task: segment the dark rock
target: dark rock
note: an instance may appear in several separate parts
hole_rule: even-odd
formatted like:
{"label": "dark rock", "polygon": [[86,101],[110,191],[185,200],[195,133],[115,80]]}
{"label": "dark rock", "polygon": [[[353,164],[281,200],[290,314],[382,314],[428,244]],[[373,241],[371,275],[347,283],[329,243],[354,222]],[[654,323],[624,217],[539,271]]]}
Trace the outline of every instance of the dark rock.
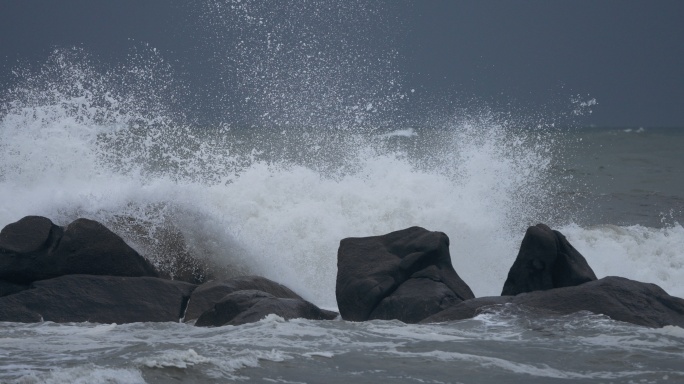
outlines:
{"label": "dark rock", "polygon": [[24,290],[28,289],[29,285],[23,285],[11,283],[6,281],[0,280],[0,297],[6,296],[20,292]]}
{"label": "dark rock", "polygon": [[367,320],[382,319],[399,319],[404,322],[409,323],[416,323],[425,318],[426,314],[434,314],[462,301],[458,296],[443,283],[439,280],[434,280],[428,277],[418,277],[415,275],[423,275],[425,271],[436,270],[436,266],[431,266],[425,270],[418,272],[412,276],[402,284],[389,296],[384,298],[373,311]]}
{"label": "dark rock", "polygon": [[211,308],[227,295],[237,291],[248,290],[255,290],[265,292],[272,295],[277,298],[302,299],[301,297],[286,287],[263,277],[255,276],[244,276],[233,278],[209,282],[199,286],[192,294],[185,317],[186,321],[198,318],[203,313]]}
{"label": "dark rock", "polygon": [[518,255],[513,265],[509,271],[507,279],[504,284],[502,295],[516,295],[521,293],[556,288],[575,286],[597,279],[594,273],[583,256],[574,248],[560,232],[552,230],[544,224],[539,224],[535,226],[529,227],[522,241]]}
{"label": "dark rock", "polygon": [[464,301],[453,306],[441,312],[435,314],[419,322],[422,323],[429,323],[453,321],[468,319],[472,318],[480,314],[484,310],[496,305],[500,305],[512,302],[514,298],[513,296],[493,296],[491,297],[482,297]]}
{"label": "dark rock", "polygon": [[298,318],[303,318],[313,320],[331,320],[337,317],[338,313],[321,309],[309,302],[301,299],[278,298],[268,293],[256,290],[241,290],[227,295],[215,305],[200,316],[195,324],[197,326],[211,326],[238,325],[260,321],[270,314],[275,314],[287,320]]}
{"label": "dark rock", "polygon": [[14,284],[27,285],[36,280],[36,274],[40,274],[39,268],[45,263],[48,253],[56,247],[63,234],[62,228],[53,224],[49,219],[37,216],[28,216],[6,226],[0,232],[0,279]]}
{"label": "dark rock", "polygon": [[69,275],[52,279],[33,282],[28,290],[0,298],[0,321],[25,322],[38,322],[43,320],[61,323],[68,322],[130,323],[135,322],[178,322],[181,317],[188,299],[196,285],[150,277],[130,277],[75,275]]}
{"label": "dark rock", "polygon": [[54,242],[48,242],[52,233],[56,232],[57,236],[61,236],[61,228],[55,225],[48,218],[37,216],[26,216],[18,221],[7,225],[0,232],[0,251],[5,253],[28,254],[44,249]]}
{"label": "dark rock", "polygon": [[129,241],[133,242],[140,253],[143,253],[148,260],[153,260],[160,278],[182,281],[198,285],[219,278],[229,276],[238,276],[233,267],[216,263],[209,259],[201,256],[206,254],[202,249],[193,248],[183,232],[176,224],[175,218],[167,214],[174,209],[163,204],[150,207],[145,218],[120,215],[111,217],[107,225],[111,230],[121,234]]}
{"label": "dark rock", "polygon": [[413,227],[381,236],[359,238],[348,238],[341,240],[338,252],[338,270],[336,286],[336,296],[340,313],[345,320],[356,321],[364,321],[370,319],[396,319],[406,322],[415,323],[454,304],[474,297],[472,292],[455,271],[451,263],[448,237],[443,232],[432,232],[419,227]]}
{"label": "dark rock", "polygon": [[96,221],[85,219],[78,219],[67,226],[65,230],[53,224],[48,218],[29,216],[5,227],[0,234],[0,279],[17,284],[28,284],[34,281],[47,279],[70,274],[82,274],[138,277],[143,276],[159,277],[152,265],[124,242],[121,238]]}
{"label": "dark rock", "polygon": [[567,314],[584,311],[605,315],[615,320],[650,327],[662,327],[668,325],[684,327],[684,299],[669,295],[657,285],[635,281],[619,277],[607,277],[577,286],[560,288],[521,294],[516,296],[488,297],[465,301],[445,310],[422,321],[423,323],[459,320],[474,317],[484,308],[492,305],[509,303],[551,311],[561,314]]}

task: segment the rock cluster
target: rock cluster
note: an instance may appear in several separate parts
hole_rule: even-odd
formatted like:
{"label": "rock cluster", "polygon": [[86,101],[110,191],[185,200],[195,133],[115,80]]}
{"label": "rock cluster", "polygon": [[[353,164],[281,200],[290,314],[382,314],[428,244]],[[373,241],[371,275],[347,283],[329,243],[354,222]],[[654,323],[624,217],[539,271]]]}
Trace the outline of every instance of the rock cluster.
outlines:
{"label": "rock cluster", "polygon": [[511,268],[503,288],[502,296],[474,298],[470,290],[454,271],[450,261],[447,235],[415,227],[381,236],[341,240],[338,256],[337,298],[341,316],[345,320],[360,321],[376,319],[395,319],[410,323],[427,323],[469,319],[491,308],[503,305],[519,305],[540,310],[563,314],[585,311],[605,315],[615,320],[651,327],[670,325],[684,327],[684,300],[670,295],[655,284],[649,284],[618,277],[608,277],[598,280],[586,260],[567,240],[560,232],[552,230],[547,225],[540,224],[528,228],[516,259]]}
{"label": "rock cluster", "polygon": [[[96,221],[79,219],[64,227],[57,226],[45,217],[29,216],[5,227],[0,233],[0,321],[25,322],[90,322],[113,323],[185,321],[200,326],[239,325],[258,321],[271,314],[287,319],[333,320],[339,315],[335,312],[320,309],[284,286],[262,277],[248,276],[211,281],[201,285],[161,278],[155,267],[114,233]],[[467,319],[494,308],[513,305],[561,314],[585,311],[604,315],[616,320],[649,327],[672,325],[684,327],[684,299],[671,296],[656,285],[613,276],[598,279],[586,260],[561,233],[541,224],[528,228],[503,287],[502,296],[476,298],[454,269],[449,251],[449,239],[444,233],[413,227],[380,236],[342,239],[338,252],[336,296],[341,317],[348,321],[398,320],[408,323],[428,323]]]}
{"label": "rock cluster", "polygon": [[[285,318],[334,319],[338,313],[323,310],[304,300],[286,287],[262,277],[250,276],[209,282],[199,286],[190,283],[159,278],[155,267],[129,246],[117,235],[98,222],[80,218],[64,228],[54,225],[47,217],[29,216],[5,227],[0,233],[0,321],[25,322],[51,321],[56,322],[94,322],[109,323],[160,322],[202,319],[201,326],[235,325],[258,321],[270,314],[275,314]],[[255,297],[250,301],[241,300],[227,318],[226,310],[235,297],[244,297],[243,291]]]}
{"label": "rock cluster", "polygon": [[80,274],[137,277],[145,276],[154,277],[159,276],[154,267],[120,238],[104,226],[96,221],[85,219],[77,219],[65,228],[54,225],[48,218],[36,216],[27,216],[15,223],[9,224],[0,233],[0,280],[15,284],[28,285],[35,281],[49,279],[66,275]]}

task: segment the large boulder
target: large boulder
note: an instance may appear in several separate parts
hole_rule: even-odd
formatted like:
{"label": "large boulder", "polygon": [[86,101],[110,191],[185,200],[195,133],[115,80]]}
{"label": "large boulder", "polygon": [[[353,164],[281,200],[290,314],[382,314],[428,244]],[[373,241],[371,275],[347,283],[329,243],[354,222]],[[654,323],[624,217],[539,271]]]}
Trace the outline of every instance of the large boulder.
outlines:
{"label": "large boulder", "polygon": [[196,319],[203,313],[211,308],[227,295],[237,291],[246,290],[255,290],[265,292],[272,295],[277,298],[302,299],[301,297],[286,287],[263,277],[255,276],[244,276],[220,280],[216,280],[200,285],[193,293],[190,299],[184,321]]}
{"label": "large boulder", "polygon": [[98,222],[86,219],[79,219],[71,223],[64,229],[55,225],[47,218],[36,216],[28,216],[15,223],[7,225],[0,233],[0,279],[16,284],[28,284],[32,282],[72,274],[82,274],[139,277],[143,276],[158,277],[158,273],[150,263],[129,246],[117,235]]}
{"label": "large boulder", "polygon": [[593,281],[581,285],[520,294],[515,296],[486,297],[465,301],[423,320],[422,323],[441,322],[471,318],[493,305],[508,303],[551,311],[561,314],[567,314],[584,311],[605,315],[615,320],[650,327],[662,327],[668,325],[684,327],[684,299],[669,295],[657,285],[635,281],[619,277],[607,277]]}
{"label": "large boulder", "polygon": [[31,284],[30,289],[11,295],[0,298],[0,321],[27,322],[51,321],[60,323],[67,322],[130,323],[135,322],[178,322],[181,318],[190,295],[196,286],[188,283],[149,277],[127,277],[80,275],[68,275],[52,279],[37,281]]}
{"label": "large boulder", "polygon": [[539,224],[528,228],[524,237],[517,257],[509,272],[503,288],[502,295],[517,295],[521,293],[565,287],[576,286],[591,281],[597,280],[596,276],[584,257],[568,242],[564,235],[557,231],[552,230],[544,224]]}
{"label": "large boulder", "polygon": [[331,320],[337,317],[338,313],[321,309],[309,302],[301,299],[287,298],[278,298],[268,293],[256,290],[241,290],[227,295],[198,318],[194,326],[211,326],[238,325],[255,322],[263,319],[270,314],[275,314],[287,320],[298,318],[314,320]]}
{"label": "large boulder", "polygon": [[29,285],[24,285],[11,283],[3,280],[0,280],[0,297],[6,296],[20,292],[24,290],[28,289]]}
{"label": "large boulder", "polygon": [[338,270],[336,286],[336,297],[342,319],[353,321],[363,321],[371,319],[396,319],[409,323],[415,323],[425,318],[461,301],[474,298],[472,291],[454,270],[449,252],[449,240],[446,234],[439,232],[432,232],[420,227],[413,227],[380,236],[342,239],[338,252]]}

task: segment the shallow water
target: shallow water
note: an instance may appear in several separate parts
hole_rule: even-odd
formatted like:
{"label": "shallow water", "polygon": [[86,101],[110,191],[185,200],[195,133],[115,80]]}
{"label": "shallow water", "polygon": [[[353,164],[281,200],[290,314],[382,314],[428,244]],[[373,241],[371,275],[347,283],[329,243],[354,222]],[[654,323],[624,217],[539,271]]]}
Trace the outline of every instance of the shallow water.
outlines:
{"label": "shallow water", "polygon": [[232,381],[300,383],[393,382],[411,383],[418,382],[439,383],[560,382],[575,381],[605,383],[647,382],[652,383],[679,382],[683,380],[684,330],[677,327],[650,329],[624,324],[591,314],[560,316],[525,313],[516,308],[501,308],[471,320],[431,325],[409,325],[395,321],[347,322],[339,320],[331,321],[284,320],[272,315],[260,322],[236,327],[198,328],[183,324],[161,323],[117,325],[40,323],[28,325],[5,323],[0,330],[3,363],[0,380],[12,383],[144,383],[215,383]]}

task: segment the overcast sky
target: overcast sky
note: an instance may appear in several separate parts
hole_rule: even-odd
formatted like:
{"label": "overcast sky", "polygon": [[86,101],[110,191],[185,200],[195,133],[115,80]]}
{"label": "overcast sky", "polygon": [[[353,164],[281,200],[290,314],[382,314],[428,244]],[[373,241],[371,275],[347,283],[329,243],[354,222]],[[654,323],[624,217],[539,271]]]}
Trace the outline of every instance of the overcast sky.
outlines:
{"label": "overcast sky", "polygon": [[[444,98],[463,99],[474,98],[500,105],[510,102],[519,105],[538,106],[564,103],[573,95],[596,99],[598,103],[584,123],[602,126],[684,126],[684,1],[584,0],[479,0],[475,1],[437,0],[385,1],[387,18],[396,30],[397,66],[409,88],[417,89],[421,94]],[[178,0],[128,0],[106,1],[84,0],[1,0],[0,5],[0,84],[5,88],[11,81],[11,70],[19,66],[34,66],[45,61],[53,47],[82,47],[105,62],[124,60],[134,42],[147,42],[176,65],[203,70],[193,46],[195,36],[189,33],[188,9]]]}

